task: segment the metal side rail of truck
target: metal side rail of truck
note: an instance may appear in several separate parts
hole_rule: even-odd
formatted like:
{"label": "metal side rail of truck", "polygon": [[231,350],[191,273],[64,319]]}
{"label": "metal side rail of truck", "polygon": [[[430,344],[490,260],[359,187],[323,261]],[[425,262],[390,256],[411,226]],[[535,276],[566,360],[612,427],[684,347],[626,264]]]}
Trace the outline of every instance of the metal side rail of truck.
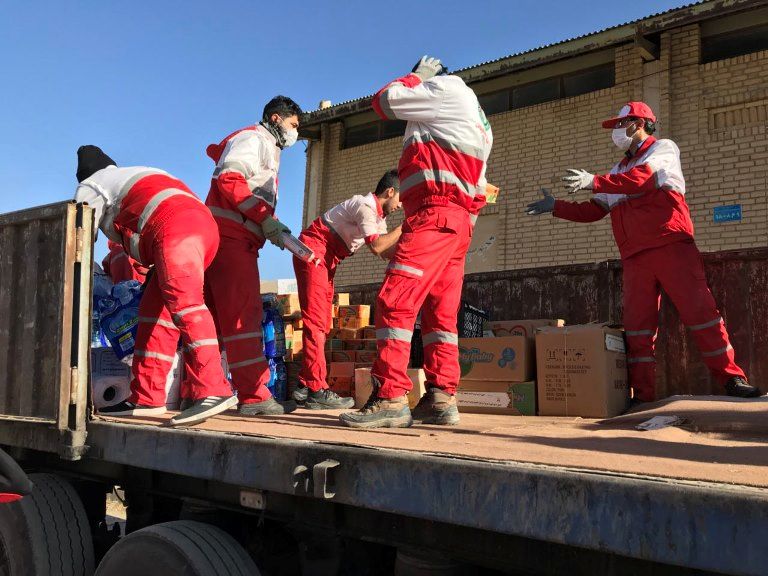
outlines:
{"label": "metal side rail of truck", "polygon": [[[432,574],[621,575],[709,574],[768,575],[768,397],[752,400],[676,397],[609,421],[568,418],[463,415],[460,426],[361,431],[338,427],[337,413],[299,411],[283,417],[244,418],[231,411],[192,428],[169,428],[167,418],[104,418],[92,411],[89,389],[93,216],[88,206],[64,202],[0,216],[0,445],[23,469],[35,487],[19,500],[0,504],[0,573],[11,575],[61,575]],[[661,413],[683,417],[686,425],[647,432],[635,431],[636,424]]]}

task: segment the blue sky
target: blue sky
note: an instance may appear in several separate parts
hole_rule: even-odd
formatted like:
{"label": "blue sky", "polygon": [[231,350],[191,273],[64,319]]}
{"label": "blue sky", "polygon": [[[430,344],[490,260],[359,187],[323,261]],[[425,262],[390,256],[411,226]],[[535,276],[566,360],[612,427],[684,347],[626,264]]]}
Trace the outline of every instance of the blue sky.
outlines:
{"label": "blue sky", "polygon": [[[121,165],[147,165],[162,168],[182,179],[203,198],[207,192],[213,165],[204,153],[206,145],[259,118],[263,104],[278,92],[292,97],[309,111],[323,98],[335,103],[372,93],[389,80],[409,70],[423,53],[439,56],[452,70],[605,28],[677,6],[680,2],[658,0],[630,3],[596,0],[586,3],[560,0],[505,0],[462,2],[451,0],[365,2],[147,1],[75,1],[19,2],[0,0],[0,72],[4,79],[0,93],[0,175],[0,213],[68,199],[75,189],[76,148],[82,144],[98,144]],[[282,155],[278,214],[296,233],[300,230],[306,149],[301,141]],[[268,245],[259,262],[263,279],[293,277],[290,256]],[[106,250],[101,244],[96,248],[99,261]]]}

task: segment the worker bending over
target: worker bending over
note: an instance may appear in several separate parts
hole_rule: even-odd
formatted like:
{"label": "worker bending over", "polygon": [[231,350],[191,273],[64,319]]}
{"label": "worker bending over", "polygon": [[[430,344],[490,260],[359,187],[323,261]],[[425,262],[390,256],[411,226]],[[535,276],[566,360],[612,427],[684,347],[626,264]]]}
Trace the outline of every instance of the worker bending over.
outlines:
{"label": "worker bending over", "polygon": [[278,173],[281,150],[296,143],[301,109],[292,99],[278,95],[264,107],[261,122],[234,132],[217,144],[208,145],[207,153],[216,163],[206,203],[217,224],[221,238],[219,250],[206,275],[206,299],[212,309],[226,353],[233,384],[240,402],[239,412],[244,415],[281,414],[295,410],[295,401],[279,402],[273,398],[267,386],[270,376],[268,364],[264,354],[262,338],[262,307],[258,261],[259,251],[267,240],[280,248],[284,248],[283,233],[291,231],[274,216],[278,195]]}
{"label": "worker bending over", "polygon": [[[459,417],[455,396],[460,374],[458,351],[457,317],[463,281],[465,258],[478,212],[485,205],[486,165],[492,144],[492,130],[474,93],[459,76],[449,75],[439,60],[424,56],[414,68],[413,72],[386,85],[373,97],[373,109],[384,120],[407,120],[403,149],[398,167],[401,199],[405,217],[400,238],[377,299],[375,314],[378,356],[372,370],[374,389],[370,399],[360,411],[341,414],[340,419],[346,425],[359,428],[407,427],[415,420],[426,423],[457,424]],[[413,387],[407,372],[415,318],[422,309],[422,335],[424,347],[424,366],[428,389],[411,415],[406,394]]]}
{"label": "worker bending over", "polygon": [[143,167],[117,167],[114,161],[96,146],[83,146],[78,149],[77,188],[75,201],[88,203],[94,210],[96,226],[112,241],[120,243],[134,260],[144,267],[154,266],[154,271],[145,288],[139,307],[139,317],[132,368],[131,394],[127,400],[116,405],[100,409],[101,413],[115,416],[134,415],[159,415],[166,411],[166,377],[173,364],[180,335],[184,346],[185,371],[182,389],[188,390],[193,406],[171,420],[171,424],[194,424],[236,405],[237,401],[223,372],[214,322],[203,300],[204,271],[214,258],[219,241],[216,225],[209,211],[198,197],[181,181],[159,169]]}
{"label": "worker bending over", "polygon": [[531,216],[551,212],[556,217],[576,222],[595,222],[610,213],[613,231],[623,262],[624,318],[628,348],[629,377],[635,400],[654,401],[656,366],[654,353],[660,303],[660,288],[666,292],[696,340],[703,360],[728,395],[742,397],[759,396],[759,390],[748,383],[743,371],[736,363],[725,325],[706,282],[702,258],[694,242],[694,228],[685,198],[686,188],[677,145],[671,140],[654,138],[656,118],[649,106],[641,102],[628,102],[615,117],[603,122],[603,128],[612,129],[613,142],[625,155],[607,175],[594,175],[582,170],[570,169],[563,179],[570,194],[582,189],[593,190],[591,201],[576,203],[557,200],[545,189],[543,199],[528,205],[526,212]]}
{"label": "worker bending over", "polygon": [[365,244],[374,255],[386,258],[393,254],[393,249],[401,234],[401,226],[388,233],[385,218],[400,207],[399,194],[399,182],[396,169],[384,173],[374,192],[364,195],[356,195],[328,210],[301,233],[300,238],[314,253],[320,264],[309,263],[295,256],[293,260],[297,282],[303,321],[303,358],[299,378],[300,386],[294,393],[294,398],[310,409],[328,409],[349,408],[354,405],[354,399],[341,397],[328,388],[326,362],[324,351],[326,336],[331,327],[331,313],[334,291],[334,277],[338,263],[352,255]]}

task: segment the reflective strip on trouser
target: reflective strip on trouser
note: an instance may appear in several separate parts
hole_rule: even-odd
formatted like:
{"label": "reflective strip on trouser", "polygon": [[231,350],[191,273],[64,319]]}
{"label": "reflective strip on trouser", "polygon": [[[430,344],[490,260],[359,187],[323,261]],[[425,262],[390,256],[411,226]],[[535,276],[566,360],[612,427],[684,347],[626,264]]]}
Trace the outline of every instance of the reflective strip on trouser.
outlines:
{"label": "reflective strip on trouser", "polygon": [[[163,225],[163,233],[153,241],[155,273],[148,282],[139,305],[139,319],[136,340],[130,401],[143,405],[157,406],[166,405],[166,382],[174,382],[168,376],[180,336],[185,347],[194,342],[216,342],[216,331],[211,314],[202,302],[204,269],[213,258],[218,242],[218,231],[215,223],[201,203],[200,210],[185,210],[184,219],[171,219]],[[184,380],[181,385],[181,396],[196,399],[212,396],[227,396],[232,392],[222,370],[218,345],[185,348],[184,357]],[[171,390],[167,400],[174,400],[179,390]],[[175,313],[172,320],[171,311]]]}
{"label": "reflective strip on trouser", "polygon": [[207,206],[214,217],[232,221],[241,225],[247,230],[261,239],[265,239],[261,226],[254,222],[246,219],[243,215],[238,212],[214,206]]}
{"label": "reflective strip on trouser", "polygon": [[237,392],[239,400],[244,403],[260,402],[272,397],[266,385],[270,377],[268,364],[264,356],[261,334],[262,305],[259,287],[258,259],[255,250],[249,249],[250,242],[223,238],[219,250],[213,262],[206,272],[206,299],[215,317],[226,354],[233,385]]}
{"label": "reflective strip on trouser", "polygon": [[[385,399],[404,395],[413,387],[407,373],[410,351],[411,332],[418,310],[422,313],[422,331],[425,335],[457,333],[456,323],[462,287],[465,257],[470,241],[470,226],[466,211],[457,207],[448,206],[434,209],[436,218],[449,222],[455,231],[444,231],[430,219],[419,217],[414,219],[418,224],[412,231],[403,234],[397,246],[395,261],[423,272],[421,277],[400,269],[388,269],[377,299],[376,318],[378,355],[371,373],[381,385],[379,395]],[[455,393],[460,377],[458,348],[452,338],[431,336],[437,340],[424,347],[424,368],[428,385],[440,388],[451,394]]]}
{"label": "reflective strip on trouser", "polygon": [[458,334],[449,332],[439,331],[428,333],[422,333],[422,342],[424,347],[436,343],[449,344],[458,346]]}
{"label": "reflective strip on trouser", "polygon": [[327,387],[327,365],[325,355],[326,336],[331,328],[331,315],[333,302],[335,266],[314,266],[294,256],[293,263],[296,278],[303,323],[302,338],[302,359],[298,382],[314,392]]}
{"label": "reflective strip on trouser", "polygon": [[653,357],[645,356],[647,357],[642,357],[628,358],[627,361],[628,364],[649,363],[655,363],[655,358]]}
{"label": "reflective strip on trouser", "polygon": [[386,269],[391,270],[398,270],[414,276],[421,278],[424,274],[424,270],[405,264],[391,261]]}

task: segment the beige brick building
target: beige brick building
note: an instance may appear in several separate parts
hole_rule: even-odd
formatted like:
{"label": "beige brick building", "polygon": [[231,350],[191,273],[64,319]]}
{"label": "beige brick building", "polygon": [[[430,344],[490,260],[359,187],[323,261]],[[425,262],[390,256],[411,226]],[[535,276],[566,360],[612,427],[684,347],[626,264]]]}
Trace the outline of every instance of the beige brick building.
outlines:
{"label": "beige brick building", "polygon": [[[658,137],[673,138],[680,148],[699,248],[708,252],[767,246],[768,242],[768,3],[760,0],[706,1],[576,39],[458,71],[478,95],[492,125],[495,137],[487,178],[503,190],[497,205],[486,207],[479,218],[467,262],[467,273],[597,262],[618,257],[608,219],[587,225],[566,222],[546,216],[533,218],[523,214],[524,205],[538,197],[540,187],[550,187],[562,198],[559,180],[566,168],[573,167],[604,174],[621,156],[599,121],[615,113],[627,100],[647,101],[659,117]],[[402,125],[378,122],[368,97],[311,113],[302,131],[309,140],[304,209],[305,225],[328,208],[354,194],[369,192],[385,170],[396,166],[401,148]],[[341,265],[336,279],[339,286],[381,281],[385,264],[363,251]],[[715,223],[715,208],[740,204],[742,220]],[[587,200],[587,191],[569,199]]]}

